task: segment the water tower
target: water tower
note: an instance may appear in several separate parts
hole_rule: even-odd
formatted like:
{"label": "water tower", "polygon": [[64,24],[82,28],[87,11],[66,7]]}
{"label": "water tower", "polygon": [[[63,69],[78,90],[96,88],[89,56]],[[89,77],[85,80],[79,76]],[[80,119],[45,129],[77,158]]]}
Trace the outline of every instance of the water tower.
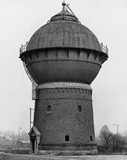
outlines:
{"label": "water tower", "polygon": [[95,141],[94,128],[93,116],[92,97],[92,90],[90,85],[97,75],[103,63],[107,60],[108,56],[108,51],[107,47],[104,47],[102,43],[100,44],[97,38],[92,31],[80,23],[78,19],[67,4],[64,1],[62,4],[62,11],[51,18],[48,23],[44,25],[35,32],[29,41],[25,46],[22,45],[20,49],[20,57],[24,65],[26,71],[33,84],[33,98],[35,102],[34,122],[29,134],[31,142],[31,148],[33,152],[40,150],[84,150],[95,151],[97,150]]}

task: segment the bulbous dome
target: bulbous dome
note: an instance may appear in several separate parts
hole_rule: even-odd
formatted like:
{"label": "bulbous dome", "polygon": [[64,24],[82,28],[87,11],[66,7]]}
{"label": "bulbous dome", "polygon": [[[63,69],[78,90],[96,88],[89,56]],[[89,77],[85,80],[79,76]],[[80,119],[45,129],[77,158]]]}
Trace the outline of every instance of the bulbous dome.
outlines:
{"label": "bulbous dome", "polygon": [[[103,52],[98,40],[94,34],[86,27],[81,24],[78,19],[71,10],[67,4],[63,3],[63,8],[61,12],[52,17],[48,23],[37,30],[33,35],[28,43],[27,47],[25,51],[21,52],[20,57],[25,64],[30,74],[36,82],[38,84],[48,83],[53,82],[75,82],[89,84],[94,80],[98,73],[100,69],[102,64],[108,59],[108,55]],[[70,9],[71,13],[67,10],[67,6]]]}
{"label": "bulbous dome", "polygon": [[94,50],[101,51],[100,45],[97,38],[96,37],[89,29],[81,24],[76,16],[72,14],[66,10],[63,9],[61,12],[51,18],[51,20],[45,25],[40,28],[34,33],[29,42],[27,47],[27,51],[45,48],[59,48],[59,47],[63,48],[67,47],[68,48],[82,48]]}

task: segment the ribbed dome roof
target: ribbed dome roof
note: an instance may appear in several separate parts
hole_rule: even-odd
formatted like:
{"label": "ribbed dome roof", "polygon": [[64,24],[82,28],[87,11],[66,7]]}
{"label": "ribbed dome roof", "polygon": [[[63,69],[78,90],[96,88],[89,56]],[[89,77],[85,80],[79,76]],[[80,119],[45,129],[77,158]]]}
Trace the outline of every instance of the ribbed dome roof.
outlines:
{"label": "ribbed dome roof", "polygon": [[101,48],[97,38],[96,37],[89,29],[81,24],[76,16],[68,11],[65,5],[67,4],[63,3],[63,7],[62,11],[51,18],[49,22],[45,25],[43,26],[34,33],[29,42],[27,47],[27,51],[39,49],[50,48],[76,48],[89,49],[94,50],[101,51]]}

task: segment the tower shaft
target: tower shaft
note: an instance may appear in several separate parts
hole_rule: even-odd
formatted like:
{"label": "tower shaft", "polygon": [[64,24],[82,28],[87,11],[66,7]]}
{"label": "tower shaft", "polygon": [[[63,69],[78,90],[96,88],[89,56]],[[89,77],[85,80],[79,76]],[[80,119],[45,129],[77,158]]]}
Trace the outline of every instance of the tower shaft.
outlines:
{"label": "tower shaft", "polygon": [[94,133],[93,115],[92,98],[92,90],[90,86],[85,84],[75,83],[47,83],[49,84],[40,85],[38,86],[37,93],[38,97],[36,101],[35,109],[34,126],[36,126],[41,134],[39,148],[45,150],[52,150],[56,149],[61,150],[65,149],[70,150],[88,150],[86,149],[92,150],[96,150],[95,138]]}

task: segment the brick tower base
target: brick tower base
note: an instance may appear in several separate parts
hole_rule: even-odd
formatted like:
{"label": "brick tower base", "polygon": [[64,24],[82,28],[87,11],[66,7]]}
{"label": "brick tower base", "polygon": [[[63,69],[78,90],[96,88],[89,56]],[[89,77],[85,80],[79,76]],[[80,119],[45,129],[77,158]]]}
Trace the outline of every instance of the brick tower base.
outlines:
{"label": "brick tower base", "polygon": [[63,151],[67,150],[74,151],[74,150],[79,151],[83,150],[84,151],[97,151],[97,147],[95,143],[94,127],[93,118],[92,95],[92,90],[90,86],[85,84],[75,83],[64,83],[60,82],[62,83],[49,83],[41,85],[38,86],[37,91],[37,99],[35,102],[34,125],[37,128],[41,135],[40,138],[39,146],[39,150],[59,150]]}

